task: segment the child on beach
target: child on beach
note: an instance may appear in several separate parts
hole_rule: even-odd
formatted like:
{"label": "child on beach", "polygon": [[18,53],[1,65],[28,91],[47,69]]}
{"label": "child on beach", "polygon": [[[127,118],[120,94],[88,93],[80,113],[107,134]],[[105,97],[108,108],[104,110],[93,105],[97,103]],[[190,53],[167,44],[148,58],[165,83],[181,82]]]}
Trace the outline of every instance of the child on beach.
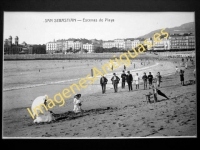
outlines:
{"label": "child on beach", "polygon": [[139,83],[140,77],[139,79],[138,73],[136,73],[135,80],[136,85],[136,89],[139,89]]}
{"label": "child on beach", "polygon": [[180,77],[181,85],[184,86],[184,71],[182,70],[180,70]]}
{"label": "child on beach", "polygon": [[73,111],[76,113],[82,112],[81,105],[82,105],[81,102],[83,101],[80,100],[81,94],[78,94],[74,96],[74,102],[73,100],[74,107]]}

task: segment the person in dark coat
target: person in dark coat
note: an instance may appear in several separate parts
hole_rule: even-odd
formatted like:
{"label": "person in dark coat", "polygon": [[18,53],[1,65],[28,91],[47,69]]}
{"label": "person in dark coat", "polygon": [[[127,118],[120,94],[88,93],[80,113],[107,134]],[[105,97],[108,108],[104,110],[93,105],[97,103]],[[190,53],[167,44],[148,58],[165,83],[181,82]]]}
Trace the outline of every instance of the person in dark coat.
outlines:
{"label": "person in dark coat", "polygon": [[180,70],[180,77],[181,85],[184,86],[184,71],[182,70]]}
{"label": "person in dark coat", "polygon": [[122,83],[122,89],[126,88],[125,87],[126,75],[124,70],[122,74],[121,73]]}
{"label": "person in dark coat", "polygon": [[127,76],[127,80],[129,91],[132,90],[132,86],[133,78],[131,73],[130,75],[130,71],[126,72],[128,73]]}
{"label": "person in dark coat", "polygon": [[124,70],[126,70],[126,66],[124,64]]}
{"label": "person in dark coat", "polygon": [[152,85],[153,75],[152,76],[150,71],[148,76],[149,86],[149,90]]}
{"label": "person in dark coat", "polygon": [[148,78],[145,72],[144,73],[144,74],[142,78],[143,79],[144,87],[144,91],[146,87],[147,90],[147,80]]}
{"label": "person in dark coat", "polygon": [[113,77],[111,79],[112,83],[114,87],[114,92],[116,93],[118,90],[118,84],[120,80],[121,79],[117,76],[115,75],[117,74],[113,73]]}
{"label": "person in dark coat", "polygon": [[108,81],[106,77],[103,75],[100,79],[100,84],[102,88],[102,93],[103,95],[106,91],[106,85]]}

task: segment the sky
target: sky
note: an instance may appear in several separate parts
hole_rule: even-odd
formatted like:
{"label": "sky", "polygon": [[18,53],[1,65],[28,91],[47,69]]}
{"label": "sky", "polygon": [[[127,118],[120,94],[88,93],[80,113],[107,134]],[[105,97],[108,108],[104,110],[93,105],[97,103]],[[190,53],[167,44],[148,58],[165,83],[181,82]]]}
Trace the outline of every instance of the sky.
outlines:
{"label": "sky", "polygon": [[[182,24],[191,22],[195,22],[194,17],[194,12],[4,12],[4,40],[12,36],[13,38],[13,44],[14,42],[14,38],[18,35],[20,44],[24,41],[28,44],[45,44],[51,41],[60,39],[77,38],[95,39],[102,40],[109,40],[129,38],[136,38],[140,36],[144,35],[154,30],[165,28],[170,28],[182,25]],[[62,19],[67,22],[56,22],[55,19]],[[67,19],[76,19],[76,21],[72,22],[67,21]],[[90,22],[89,19],[95,20]],[[48,18],[53,22],[49,22]],[[104,21],[100,21],[101,18]]]}

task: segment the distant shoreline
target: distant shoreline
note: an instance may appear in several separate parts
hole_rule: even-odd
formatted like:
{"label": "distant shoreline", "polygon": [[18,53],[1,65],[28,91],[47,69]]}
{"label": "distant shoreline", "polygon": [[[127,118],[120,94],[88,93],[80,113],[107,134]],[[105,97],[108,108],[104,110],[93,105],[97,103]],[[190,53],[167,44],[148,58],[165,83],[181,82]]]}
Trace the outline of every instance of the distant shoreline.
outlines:
{"label": "distant shoreline", "polygon": [[[4,61],[8,61],[29,60],[73,60],[90,59],[112,59],[114,55],[115,56],[118,57],[123,53],[91,53],[87,54],[26,54],[8,55],[4,55]],[[155,55],[153,51],[152,53],[147,52],[149,53],[145,53],[141,54],[135,58],[133,59],[144,59],[149,58],[147,59],[154,58],[158,58],[158,56],[161,56],[162,58],[162,55]],[[179,54],[191,53],[194,51],[180,51],[178,52],[161,52],[162,54],[164,53],[168,54],[166,53],[174,54],[178,53]],[[159,52],[154,52],[157,53],[161,53]],[[130,59],[132,59],[131,57]]]}

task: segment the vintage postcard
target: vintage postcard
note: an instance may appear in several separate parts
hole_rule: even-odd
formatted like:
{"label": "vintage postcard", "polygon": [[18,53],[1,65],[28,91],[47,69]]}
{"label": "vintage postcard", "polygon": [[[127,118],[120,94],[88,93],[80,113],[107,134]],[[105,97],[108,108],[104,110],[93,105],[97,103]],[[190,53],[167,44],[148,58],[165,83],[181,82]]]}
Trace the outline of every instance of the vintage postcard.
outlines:
{"label": "vintage postcard", "polygon": [[55,138],[64,138],[68,139],[75,138],[155,138],[197,137],[197,130],[196,67],[195,12],[94,12],[72,12],[24,12],[4,11],[3,29],[3,102],[2,135],[4,139],[13,138]]}

